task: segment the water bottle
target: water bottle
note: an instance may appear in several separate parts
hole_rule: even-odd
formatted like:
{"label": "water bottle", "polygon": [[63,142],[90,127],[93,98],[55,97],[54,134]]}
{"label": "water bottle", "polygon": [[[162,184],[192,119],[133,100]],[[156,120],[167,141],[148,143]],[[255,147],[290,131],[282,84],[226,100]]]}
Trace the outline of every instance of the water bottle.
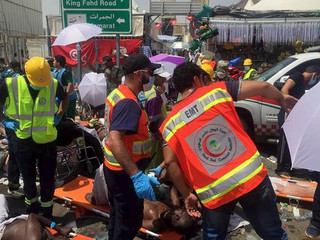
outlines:
{"label": "water bottle", "polygon": [[284,222],[286,222],[288,219],[289,214],[288,213],[288,204],[286,203],[285,202],[282,208],[282,211],[280,219]]}

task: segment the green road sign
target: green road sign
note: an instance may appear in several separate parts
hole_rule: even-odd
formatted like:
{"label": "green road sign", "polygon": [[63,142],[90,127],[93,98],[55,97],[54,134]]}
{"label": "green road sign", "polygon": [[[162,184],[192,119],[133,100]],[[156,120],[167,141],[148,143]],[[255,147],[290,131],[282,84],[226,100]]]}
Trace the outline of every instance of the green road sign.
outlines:
{"label": "green road sign", "polygon": [[66,0],[61,0],[63,26],[66,27],[75,23],[88,23],[96,25],[102,28],[102,33],[109,34],[130,34],[132,31],[132,23],[131,4],[131,0]]}

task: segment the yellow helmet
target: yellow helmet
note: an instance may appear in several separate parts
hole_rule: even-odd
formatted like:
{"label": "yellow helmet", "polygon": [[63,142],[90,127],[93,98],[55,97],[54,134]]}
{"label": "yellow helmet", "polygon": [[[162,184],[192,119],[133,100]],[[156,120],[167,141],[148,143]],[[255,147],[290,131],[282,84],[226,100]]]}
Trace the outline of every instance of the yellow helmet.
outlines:
{"label": "yellow helmet", "polygon": [[251,66],[252,64],[252,60],[248,58],[246,60],[245,58],[243,65],[246,66]]}
{"label": "yellow helmet", "polygon": [[211,79],[212,79],[214,74],[213,69],[209,64],[202,64],[201,67],[204,71],[208,73]]}
{"label": "yellow helmet", "polygon": [[38,87],[45,87],[50,83],[51,79],[50,67],[47,61],[42,57],[33,57],[27,61],[25,65],[25,69],[26,75],[31,84]]}

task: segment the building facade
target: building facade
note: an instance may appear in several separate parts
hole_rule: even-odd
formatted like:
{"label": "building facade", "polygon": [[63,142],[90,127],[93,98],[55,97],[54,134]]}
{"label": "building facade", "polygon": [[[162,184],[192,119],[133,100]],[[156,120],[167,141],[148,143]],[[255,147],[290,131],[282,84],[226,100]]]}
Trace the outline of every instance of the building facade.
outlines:
{"label": "building facade", "polygon": [[8,63],[9,62],[14,59],[20,61],[22,65],[29,52],[26,50],[26,44],[27,38],[31,38],[41,36],[39,35],[44,35],[42,19],[42,5],[41,0],[0,0],[0,56],[4,57]]}

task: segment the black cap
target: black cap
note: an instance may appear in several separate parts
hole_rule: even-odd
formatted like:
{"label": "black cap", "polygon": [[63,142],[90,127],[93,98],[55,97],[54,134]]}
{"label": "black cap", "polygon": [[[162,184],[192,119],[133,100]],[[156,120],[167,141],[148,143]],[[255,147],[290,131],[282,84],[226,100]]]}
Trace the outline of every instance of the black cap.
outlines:
{"label": "black cap", "polygon": [[151,71],[155,71],[154,70],[161,67],[161,64],[159,64],[151,63],[150,61],[145,55],[141,54],[133,54],[126,58],[126,59],[123,65],[124,74],[127,75],[132,73],[138,70],[141,70],[147,67],[151,69]]}

